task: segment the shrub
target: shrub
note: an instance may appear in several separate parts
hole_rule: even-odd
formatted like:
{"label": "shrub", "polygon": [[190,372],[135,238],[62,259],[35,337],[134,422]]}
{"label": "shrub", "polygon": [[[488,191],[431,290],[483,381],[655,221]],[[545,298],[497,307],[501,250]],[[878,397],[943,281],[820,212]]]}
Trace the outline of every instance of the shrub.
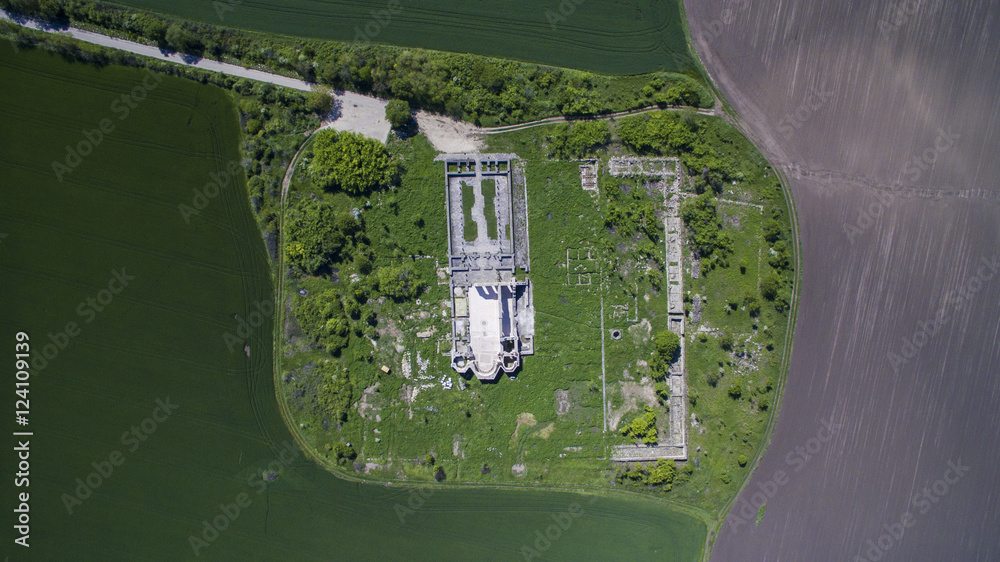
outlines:
{"label": "shrub", "polygon": [[734,338],[731,334],[727,333],[722,333],[718,339],[718,341],[720,348],[726,351],[732,351],[734,346]]}
{"label": "shrub", "polygon": [[412,117],[410,104],[403,100],[395,99],[388,102],[385,108],[385,116],[393,129],[399,129],[407,125],[410,121]]}
{"label": "shrub", "polygon": [[740,467],[745,467],[748,462],[747,458],[744,454],[740,454],[737,459],[737,461]]}
{"label": "shrub", "polygon": [[734,399],[738,399],[742,396],[743,390],[741,383],[739,381],[735,381],[729,386],[728,391],[729,396]]}
{"label": "shrub", "polygon": [[731,478],[727,470],[719,470],[716,475],[724,484],[728,484],[731,482]]}
{"label": "shrub", "polygon": [[708,371],[706,374],[706,380],[707,384],[712,387],[716,387],[721,377],[721,373],[714,371]]}
{"label": "shrub", "polygon": [[648,484],[656,486],[663,486],[669,491],[676,475],[676,467],[674,461],[665,459],[659,459],[651,470],[649,470],[649,475],[647,480]]}
{"label": "shrub", "polygon": [[338,460],[342,459],[351,460],[356,459],[357,454],[353,447],[349,446],[343,442],[337,442],[332,449]]}
{"label": "shrub", "polygon": [[342,421],[346,420],[348,412],[351,406],[353,388],[351,384],[349,375],[346,369],[336,367],[334,363],[323,363],[316,368],[321,379],[318,396],[318,403],[324,413],[329,413],[337,419]]}
{"label": "shrub", "polygon": [[669,363],[673,361],[680,350],[680,339],[678,335],[667,328],[657,333],[654,337],[654,343],[657,353],[665,362]]}
{"label": "shrub", "polygon": [[164,37],[165,43],[178,52],[190,55],[199,56],[203,54],[204,50],[204,46],[201,40],[197,34],[190,31],[182,24],[178,23],[174,23],[169,26],[166,31]]}
{"label": "shrub", "polygon": [[353,243],[354,235],[361,230],[361,223],[348,212],[337,213],[334,207],[324,202],[308,199],[291,212],[287,223],[285,252],[290,264],[307,273],[317,274],[338,258],[346,247]]}
{"label": "shrub", "polygon": [[333,98],[329,89],[321,86],[314,86],[306,98],[306,104],[311,112],[321,115],[331,112],[333,105]]}
{"label": "shrub", "polygon": [[772,217],[766,221],[763,226],[763,234],[766,241],[771,244],[776,243],[783,236],[781,223]]}
{"label": "shrub", "polygon": [[385,266],[376,270],[374,276],[374,282],[378,290],[381,294],[397,301],[415,297],[424,286],[416,280],[411,279],[411,273],[405,266]]}
{"label": "shrub", "polygon": [[721,220],[718,214],[715,198],[711,193],[705,192],[698,196],[684,201],[681,208],[681,215],[685,226],[690,232],[690,240],[693,248],[703,259],[714,255],[718,258],[723,258],[731,251],[733,242],[731,235],[723,230]]}
{"label": "shrub", "polygon": [[649,444],[653,444],[657,442],[656,418],[655,413],[651,408],[647,406],[643,415],[634,419],[621,430],[622,434],[633,439],[641,439],[643,443]]}
{"label": "shrub", "polygon": [[351,321],[344,307],[339,294],[334,290],[330,289],[321,293],[316,293],[304,298],[300,297],[296,298],[293,305],[293,313],[304,331],[312,337],[314,341],[329,353],[337,354],[349,344]]}
{"label": "shrub", "polygon": [[781,277],[774,271],[769,271],[761,281],[761,294],[767,301],[774,301],[777,297],[782,285]]}
{"label": "shrub", "polygon": [[389,184],[395,179],[396,171],[388,152],[380,142],[366,138],[359,134],[350,132],[338,132],[328,128],[317,132],[313,147],[314,157],[309,169],[315,183],[326,189],[339,189],[352,194],[359,195]]}
{"label": "shrub", "polygon": [[597,149],[605,145],[610,139],[610,132],[606,121],[583,121],[571,125],[565,124],[557,126],[554,132],[549,138],[550,153],[559,158],[582,158]]}

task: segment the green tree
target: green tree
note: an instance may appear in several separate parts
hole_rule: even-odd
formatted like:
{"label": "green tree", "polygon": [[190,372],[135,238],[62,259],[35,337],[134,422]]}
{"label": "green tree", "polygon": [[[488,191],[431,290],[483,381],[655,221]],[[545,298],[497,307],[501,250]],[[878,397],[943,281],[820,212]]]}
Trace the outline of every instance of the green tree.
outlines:
{"label": "green tree", "polygon": [[423,286],[416,280],[411,278],[411,273],[405,266],[385,266],[377,269],[374,276],[375,278],[374,282],[379,292],[383,295],[396,300],[401,300],[415,297]]}
{"label": "green tree", "polygon": [[763,234],[765,239],[768,243],[773,244],[783,237],[783,229],[781,223],[772,217],[771,219],[766,220],[763,226]]}
{"label": "green tree", "polygon": [[340,297],[336,290],[331,289],[318,293],[305,297],[298,297],[293,302],[293,312],[301,327],[308,334],[329,353],[337,355],[349,342],[351,321]]}
{"label": "green tree", "polygon": [[168,27],[163,21],[156,17],[151,15],[143,15],[138,18],[137,24],[139,28],[144,36],[153,41],[159,46],[166,46],[166,34]]}
{"label": "green tree", "polygon": [[648,484],[656,486],[662,486],[669,491],[676,476],[676,467],[673,460],[659,459],[653,468],[649,470],[649,475],[647,480]]}
{"label": "green tree", "polygon": [[735,399],[739,399],[742,395],[743,391],[742,385],[739,381],[735,381],[729,386],[728,390],[728,394],[731,398]]}
{"label": "green tree", "polygon": [[691,80],[684,79],[667,90],[666,95],[666,103],[673,105],[684,105],[698,107],[701,105],[701,88]]}
{"label": "green tree", "polygon": [[634,419],[628,424],[622,428],[621,433],[627,437],[635,439],[641,439],[643,443],[650,444],[655,444],[657,441],[656,414],[651,407],[647,406],[643,415]]}
{"label": "green tree", "polygon": [[788,269],[790,266],[790,253],[787,242],[782,239],[775,242],[771,250],[771,254],[768,259],[768,263],[777,271],[782,271]]}
{"label": "green tree", "polygon": [[356,451],[350,446],[343,442],[338,442],[331,448],[339,464],[344,464],[350,460],[356,459],[357,455]]}
{"label": "green tree", "polygon": [[189,30],[182,24],[175,23],[168,27],[164,36],[165,42],[177,52],[190,55],[199,56],[203,54],[204,50],[204,45],[198,35]]}
{"label": "green tree", "polygon": [[582,158],[603,146],[610,140],[610,131],[606,121],[583,121],[571,125],[565,124],[557,126],[549,138],[551,154],[559,158]]}
{"label": "green tree", "polygon": [[338,132],[328,128],[317,132],[313,148],[314,157],[310,165],[310,173],[315,183],[326,189],[339,189],[351,194],[363,194],[379,187],[387,185],[395,179],[396,169],[386,148],[379,142],[352,132]]}
{"label": "green tree", "polygon": [[684,201],[681,208],[681,215],[686,228],[690,231],[690,239],[693,247],[700,256],[721,258],[727,255],[732,250],[732,236],[722,230],[723,226],[717,210],[715,197],[709,191],[698,196]]}
{"label": "green tree", "polygon": [[404,100],[395,99],[388,102],[385,108],[385,117],[394,129],[398,129],[407,125],[411,119],[411,109],[409,103]]}
{"label": "green tree", "polygon": [[721,349],[728,351],[732,350],[735,342],[733,336],[727,332],[720,334],[718,339],[719,345]]}
{"label": "green tree", "polygon": [[654,343],[657,353],[665,362],[669,363],[673,361],[680,350],[681,341],[678,335],[669,329],[665,329],[657,333],[654,337]]}
{"label": "green tree", "polygon": [[782,287],[782,282],[780,277],[775,271],[769,271],[763,278],[761,281],[761,294],[767,301],[774,301],[777,297],[779,292]]}
{"label": "green tree", "polygon": [[322,201],[307,199],[291,211],[286,227],[286,240],[285,253],[290,264],[307,273],[316,274],[325,269],[333,261],[339,258],[344,249],[352,244],[355,236],[362,228],[361,222],[348,212],[337,213],[333,206]]}
{"label": "green tree", "polygon": [[329,89],[322,86],[313,86],[306,98],[306,104],[310,111],[319,115],[324,115],[328,113],[332,110],[334,99]]}

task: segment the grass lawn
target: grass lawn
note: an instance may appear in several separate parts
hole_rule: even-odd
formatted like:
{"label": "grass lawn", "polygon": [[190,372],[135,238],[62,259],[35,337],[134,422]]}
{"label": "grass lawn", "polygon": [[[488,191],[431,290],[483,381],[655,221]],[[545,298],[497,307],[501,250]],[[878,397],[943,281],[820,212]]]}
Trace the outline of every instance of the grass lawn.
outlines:
{"label": "grass lawn", "polygon": [[464,222],[464,237],[467,242],[472,242],[476,240],[478,236],[478,227],[472,216],[472,210],[475,204],[475,190],[474,186],[462,180],[461,185]]}
{"label": "grass lawn", "polygon": [[484,201],[484,212],[487,224],[487,236],[494,240],[498,238],[497,227],[497,222],[495,202],[496,190],[496,181],[492,179],[484,179],[481,183],[481,189]]}

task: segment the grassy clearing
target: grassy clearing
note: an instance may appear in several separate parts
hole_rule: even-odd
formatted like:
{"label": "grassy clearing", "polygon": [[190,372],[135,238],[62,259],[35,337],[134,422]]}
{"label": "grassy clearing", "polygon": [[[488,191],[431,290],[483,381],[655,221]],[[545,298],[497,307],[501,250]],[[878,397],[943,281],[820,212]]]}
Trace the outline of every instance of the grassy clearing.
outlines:
{"label": "grassy clearing", "polygon": [[[445,247],[417,231],[398,239],[399,254],[436,256],[437,263],[422,266],[429,286],[420,303],[378,303],[380,337],[376,347],[366,340],[354,341],[341,359],[350,372],[373,372],[354,385],[359,413],[336,430],[326,429],[321,418],[309,417],[306,397],[299,399],[307,432],[321,450],[341,441],[359,444],[357,460],[344,463],[347,471],[372,477],[428,480],[442,467],[448,481],[634,487],[614,482],[616,468],[606,460],[611,446],[631,442],[619,430],[652,407],[660,439],[669,432],[669,417],[649,363],[654,352],[651,335],[667,327],[667,305],[661,272],[665,265],[662,225],[646,209],[661,213],[664,195],[647,179],[598,177],[599,195],[581,189],[578,162],[549,160],[547,141],[554,126],[489,137],[491,151],[517,153],[526,161],[537,354],[526,358],[518,378],[491,384],[461,379],[447,365],[448,299],[445,281],[433,277],[433,267],[443,262]],[[737,161],[736,181],[726,185],[714,200],[733,247],[727,256],[696,273],[690,253],[685,257],[688,384],[693,421],[689,428],[690,461],[681,464],[671,488],[640,488],[715,513],[735,493],[764,435],[776,383],[787,321],[785,313],[759,296],[759,279],[771,271],[762,226],[771,217],[785,217],[782,200],[774,200],[776,179],[750,145],[725,131],[723,123],[699,118],[701,130],[728,139],[718,152]],[[407,166],[399,192],[407,194],[407,201],[428,208],[442,208],[444,175],[425,140],[419,137],[405,142],[394,141],[393,150]],[[406,221],[386,209],[385,199],[401,196],[384,192],[373,197],[367,220],[377,220],[391,233]],[[601,310],[604,305],[606,382],[601,386]],[[307,374],[296,368],[325,357],[305,355],[288,367],[293,378]],[[390,375],[354,362],[372,354],[372,366],[390,366]],[[632,221],[609,229],[610,215],[628,213]],[[601,160],[622,150],[614,145],[595,154]],[[748,308],[743,299],[752,293],[758,304]],[[452,390],[442,387],[447,378],[455,382]],[[607,418],[601,398],[606,390]]]}
{"label": "grassy clearing", "polygon": [[481,190],[484,202],[484,213],[487,224],[487,236],[494,240],[498,238],[497,227],[497,221],[495,201],[496,193],[496,182],[492,179],[484,179],[481,183]]}
{"label": "grassy clearing", "polygon": [[[269,0],[262,2],[223,5],[221,20],[228,26],[285,35],[342,41],[373,42],[500,57],[610,74],[628,75],[655,71],[688,72],[696,67],[685,40],[680,4],[677,0],[662,2],[647,0],[619,3],[608,0],[596,0],[574,5],[568,10],[560,5],[519,0],[504,3],[472,4],[458,0],[437,0],[430,4],[413,5],[403,2],[364,0],[333,6],[302,0],[282,1]],[[191,0],[183,0],[166,5],[155,0],[127,0],[115,3],[166,13],[178,17],[214,24],[220,23],[220,11],[212,4]]]}
{"label": "grassy clearing", "polygon": [[464,237],[467,242],[472,242],[476,240],[478,236],[478,228],[477,224],[472,217],[472,210],[475,204],[475,190],[474,186],[462,180],[461,185],[464,222]]}

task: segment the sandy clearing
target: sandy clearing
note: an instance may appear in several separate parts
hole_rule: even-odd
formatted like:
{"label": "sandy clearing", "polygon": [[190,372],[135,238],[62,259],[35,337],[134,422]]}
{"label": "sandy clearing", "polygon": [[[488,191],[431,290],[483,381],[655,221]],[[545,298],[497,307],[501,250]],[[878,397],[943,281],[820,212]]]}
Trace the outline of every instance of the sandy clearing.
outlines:
{"label": "sandy clearing", "polygon": [[481,138],[481,130],[472,124],[424,111],[418,111],[415,116],[420,132],[425,135],[437,151],[445,153],[479,153],[485,146]]}
{"label": "sandy clearing", "polygon": [[519,430],[522,425],[525,425],[529,427],[533,427],[537,425],[537,421],[533,414],[529,413],[522,413],[518,415],[515,431],[512,437],[512,441],[517,439]]}
{"label": "sandy clearing", "polygon": [[615,431],[623,416],[633,410],[638,410],[640,401],[645,405],[654,406],[658,403],[653,383],[648,377],[644,377],[640,383],[628,382],[623,381],[619,383],[624,400],[623,404],[620,408],[616,409],[609,408],[609,413],[608,428]]}
{"label": "sandy clearing", "polygon": [[347,131],[361,134],[366,137],[385,143],[391,130],[391,125],[385,118],[385,107],[388,101],[347,91],[338,91],[333,94],[334,100],[334,107],[330,119],[324,121],[323,128],[332,128],[338,131]]}
{"label": "sandy clearing", "polygon": [[543,439],[547,439],[552,433],[555,429],[554,422],[552,422],[538,432],[538,436]]}

